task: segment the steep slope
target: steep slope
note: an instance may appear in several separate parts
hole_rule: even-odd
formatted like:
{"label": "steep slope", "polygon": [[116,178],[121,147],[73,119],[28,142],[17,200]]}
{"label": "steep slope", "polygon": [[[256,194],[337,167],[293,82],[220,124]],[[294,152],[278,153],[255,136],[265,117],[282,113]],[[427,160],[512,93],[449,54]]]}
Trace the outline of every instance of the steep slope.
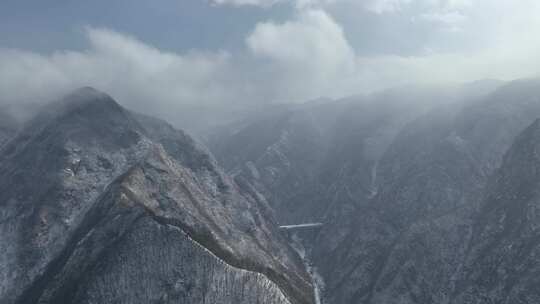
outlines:
{"label": "steep slope", "polygon": [[[405,127],[385,153],[379,164],[378,175],[379,192],[366,205],[360,206],[347,218],[353,218],[351,231],[342,242],[333,247],[327,246],[324,240],[333,236],[322,231],[317,244],[325,244],[317,250],[317,262],[326,278],[328,296],[332,303],[348,303],[352,301],[363,303],[447,303],[456,287],[455,283],[462,273],[463,262],[471,235],[473,221],[472,216],[478,208],[478,202],[489,177],[499,165],[503,155],[516,135],[540,114],[540,84],[536,81],[519,81],[508,85],[480,100],[464,106],[460,111],[457,107],[444,107],[435,110]],[[339,225],[346,220],[338,219],[336,223],[328,226]],[[329,261],[326,256],[339,256]]]}
{"label": "steep slope", "polygon": [[18,124],[15,119],[11,116],[7,110],[8,109],[0,108],[0,147],[13,137],[18,127]]}
{"label": "steep slope", "polygon": [[[370,203],[380,190],[382,184],[380,176],[381,159],[403,127],[436,105],[452,104],[469,95],[455,90],[430,89],[413,87],[391,90],[367,97],[356,97],[330,103],[308,104],[293,110],[288,117],[281,116],[279,121],[268,119],[257,125],[251,125],[232,136],[227,150],[213,149],[220,160],[234,158],[237,154],[234,149],[248,151],[251,146],[262,145],[261,154],[246,155],[244,167],[238,166],[241,160],[236,159],[232,166],[233,174],[252,183],[264,193],[275,210],[277,219],[283,224],[296,224],[315,221],[325,224],[318,237],[306,241],[308,252],[312,252],[316,266],[320,269],[326,282],[327,298],[342,295],[347,298],[356,292],[356,282],[351,282],[350,290],[339,290],[358,264],[353,253],[349,256],[350,236],[359,234],[356,210],[370,209]],[[273,141],[259,134],[273,130],[276,138],[282,133],[287,140]],[[302,120],[292,118],[307,116],[311,118]],[[294,124],[289,121],[300,121],[302,124]],[[370,223],[377,229],[379,223]],[[231,163],[225,162],[226,167],[231,167]]]}
{"label": "steep slope", "polygon": [[540,157],[538,153],[540,146],[540,120],[537,120],[520,135],[504,158],[502,166],[492,178],[479,214],[476,219],[468,255],[465,274],[460,283],[454,303],[538,303],[540,299],[540,241],[540,198],[539,194],[540,184]]}
{"label": "steep slope", "polygon": [[[373,198],[347,215],[350,231],[343,241],[332,246],[323,245],[317,248],[317,260],[321,270],[327,279],[328,297],[336,303],[347,303],[353,299],[361,303],[395,303],[438,302],[436,293],[442,288],[451,287],[448,276],[459,261],[459,245],[467,235],[460,232],[463,220],[454,217],[454,213],[462,206],[475,199],[475,187],[481,187],[478,182],[479,174],[470,153],[452,132],[452,114],[438,109],[409,125],[401,132],[380,161],[378,169],[378,192]],[[332,238],[332,227],[344,221],[338,217],[335,223],[331,222],[318,239]],[[333,254],[341,258],[329,260],[324,257]]]}
{"label": "steep slope", "polygon": [[0,298],[3,303],[235,303],[312,303],[312,288],[301,262],[278,232],[264,208],[265,202],[256,192],[243,191],[217,167],[214,160],[189,137],[158,120],[130,113],[122,108],[106,95],[86,87],[47,108],[3,148],[0,157],[0,276]]}
{"label": "steep slope", "polygon": [[[344,208],[348,210],[359,200],[372,196],[374,191],[374,173],[378,160],[402,126],[428,110],[436,99],[443,104],[455,99],[452,93],[444,90],[417,88],[406,88],[386,91],[369,97],[352,97],[341,100],[312,102],[290,108],[245,126],[231,135],[225,140],[221,137],[210,145],[219,162],[234,175],[247,180],[263,193],[274,208],[279,221],[284,224],[318,220]],[[410,94],[403,94],[404,90]]]}
{"label": "steep slope", "polygon": [[310,200],[305,197],[306,191],[316,180],[325,156],[332,133],[332,127],[337,116],[341,109],[341,105],[333,106],[329,104],[322,104],[304,108],[300,110],[292,108],[255,122],[243,128],[219,145],[215,143],[212,147],[220,162],[238,179],[247,180],[266,197],[273,208],[277,213],[277,217],[280,223],[293,223],[302,218],[312,218],[312,211],[318,210],[305,203]]}
{"label": "steep slope", "polygon": [[[476,83],[449,97],[460,102],[439,103],[437,107],[411,109],[388,102],[391,98],[385,98],[388,109],[370,106],[381,104],[359,104],[358,109],[343,107],[335,120],[328,138],[324,145],[323,160],[315,163],[317,177],[307,182],[306,192],[312,195],[287,197],[276,204],[274,196],[269,196],[271,205],[279,209],[275,212],[280,220],[301,222],[311,220],[323,221],[325,225],[316,239],[312,240],[314,261],[326,284],[325,295],[327,303],[450,303],[463,287],[461,281],[466,272],[466,258],[482,196],[489,178],[500,165],[503,157],[517,135],[540,115],[540,81],[534,79],[511,82],[486,95],[492,88],[488,82],[482,90],[476,90]],[[290,188],[300,191],[295,185],[304,185],[305,180],[285,179],[289,187],[272,189],[271,194],[279,197],[290,193]],[[256,184],[262,180],[249,172],[263,172],[264,167],[252,159],[256,169],[245,167],[240,175]],[[296,154],[309,159],[313,152],[292,141],[283,146],[299,150]],[[292,218],[286,218],[294,206],[306,206]],[[402,91],[395,96],[398,100],[417,99]],[[258,143],[256,130],[250,127],[252,142]],[[282,153],[290,163],[289,168],[298,164],[286,153]],[[425,97],[433,105],[437,96],[432,94]],[[282,128],[288,124],[278,123]],[[443,93],[439,98],[448,98]]]}

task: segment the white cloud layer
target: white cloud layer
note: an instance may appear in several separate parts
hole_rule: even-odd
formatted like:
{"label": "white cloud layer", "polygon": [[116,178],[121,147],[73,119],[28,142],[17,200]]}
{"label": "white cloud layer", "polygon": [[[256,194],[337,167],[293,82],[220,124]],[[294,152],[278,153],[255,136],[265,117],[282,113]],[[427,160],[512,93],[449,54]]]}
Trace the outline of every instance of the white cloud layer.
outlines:
{"label": "white cloud layer", "polygon": [[266,70],[276,81],[266,82],[275,85],[274,90],[278,99],[288,99],[302,97],[307,98],[315,98],[324,95],[334,95],[341,90],[341,82],[354,72],[355,54],[345,38],[342,28],[327,14],[320,10],[308,10],[299,14],[295,20],[279,24],[268,22],[258,24],[255,29],[246,40],[248,47],[252,54],[263,59],[270,68]]}
{"label": "white cloud layer", "polygon": [[385,13],[388,12],[395,12],[400,10],[404,5],[408,4],[413,0],[367,0],[364,5],[368,9],[379,14]]}
{"label": "white cloud layer", "polygon": [[[534,15],[540,10],[540,5],[530,0],[525,0],[529,5],[525,6],[508,4],[500,9],[501,17],[509,13],[513,18],[506,17],[502,23],[490,22],[492,32],[485,32],[482,26],[468,33],[480,35],[487,41],[479,48],[470,48],[464,51],[446,52],[429,51],[417,56],[382,55],[362,56],[356,53],[345,36],[343,28],[327,13],[321,9],[301,9],[294,20],[279,24],[271,22],[260,23],[247,39],[247,44],[252,53],[266,59],[275,80],[267,83],[276,85],[275,92],[285,92],[279,99],[286,99],[289,93],[295,98],[312,98],[323,95],[332,97],[376,90],[391,86],[416,82],[433,83],[463,82],[486,78],[511,79],[536,76],[540,70],[540,41],[533,40],[527,31],[518,30],[527,24],[530,30],[540,33],[540,23]],[[459,25],[466,26],[466,18],[456,12],[468,8],[470,3],[464,0],[445,1],[425,0],[435,2],[450,13],[426,17],[431,22],[443,23],[449,29]],[[403,4],[409,0],[398,0]]]}
{"label": "white cloud layer", "polygon": [[279,2],[284,1],[282,0],[211,0],[213,4],[220,5],[224,5],[241,6],[248,5],[255,6],[268,7],[278,3]]}
{"label": "white cloud layer", "polygon": [[[51,54],[42,54],[20,50],[0,49],[0,102],[17,102],[46,100],[77,87],[91,85],[108,92],[124,104],[136,109],[159,115],[173,121],[176,116],[187,111],[204,111],[209,108],[230,110],[248,104],[277,101],[301,101],[322,96],[337,97],[360,93],[413,82],[432,82],[439,83],[469,81],[485,78],[511,79],[538,75],[540,66],[540,21],[537,17],[540,10],[540,3],[533,0],[512,1],[508,0],[479,0],[473,4],[466,0],[426,0],[432,8],[440,5],[439,11],[462,15],[424,15],[429,22],[437,22],[457,26],[472,41],[483,39],[480,47],[469,47],[450,52],[427,51],[417,56],[360,55],[352,46],[339,22],[323,8],[312,6],[306,1],[291,20],[284,22],[264,21],[256,25],[246,38],[243,50],[231,53],[225,51],[177,53],[160,50],[134,38],[111,30],[87,28],[88,49],[81,51],[61,51]],[[388,0],[376,11],[385,15],[414,0]],[[234,0],[236,4],[263,2],[252,0]]]}
{"label": "white cloud layer", "polygon": [[0,49],[0,95],[3,101],[12,103],[23,102],[37,102],[50,99],[63,94],[72,89],[83,86],[94,86],[111,94],[129,106],[141,110],[149,110],[159,114],[167,114],[167,110],[178,110],[180,106],[188,104],[192,106],[210,106],[216,103],[233,99],[229,84],[229,56],[226,52],[177,54],[159,50],[128,36],[110,30],[89,28],[86,32],[89,43],[88,49],[84,51],[59,51],[51,55],[44,55],[18,50]]}

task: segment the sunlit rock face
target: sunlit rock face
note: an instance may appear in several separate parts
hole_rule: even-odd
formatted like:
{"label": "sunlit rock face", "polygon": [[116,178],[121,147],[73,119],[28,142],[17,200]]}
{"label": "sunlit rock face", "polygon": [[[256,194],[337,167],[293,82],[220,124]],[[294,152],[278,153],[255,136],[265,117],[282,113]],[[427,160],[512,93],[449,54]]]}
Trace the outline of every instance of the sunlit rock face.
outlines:
{"label": "sunlit rock face", "polygon": [[[331,129],[341,131],[328,134],[326,141],[314,140],[326,148],[316,152],[304,143],[295,145],[296,141],[289,142],[280,151],[292,150],[310,160],[312,155],[323,154],[310,163],[330,170],[317,170],[314,177],[297,179],[293,176],[274,174],[274,176],[287,176],[281,184],[294,185],[313,196],[290,195],[291,191],[287,187],[274,190],[263,179],[265,168],[278,168],[284,163],[293,168],[299,164],[293,157],[283,157],[271,165],[260,165],[268,152],[249,159],[238,175],[271,192],[268,196],[280,220],[300,222],[307,220],[325,223],[318,237],[312,240],[315,265],[325,281],[325,300],[329,303],[504,303],[501,299],[489,302],[493,297],[480,300],[486,293],[477,287],[464,291],[475,262],[469,255],[472,245],[481,242],[475,238],[483,209],[486,186],[501,164],[503,157],[517,136],[540,115],[540,83],[536,80],[523,80],[507,84],[489,93],[472,90],[471,94],[461,94],[452,102],[442,102],[432,108],[416,108],[417,112],[388,102],[388,110],[376,104],[361,104],[356,112],[350,106],[342,107],[339,115],[332,114],[330,106],[319,115],[332,118]],[[513,299],[536,299],[523,286],[513,289]],[[308,212],[300,211],[292,219],[285,215],[299,207]],[[485,263],[495,263],[499,261],[494,258]],[[252,135],[252,141],[257,142],[257,135]],[[401,92],[404,100],[409,92]],[[257,129],[247,127],[250,133]],[[241,137],[233,135],[235,142]]]}
{"label": "sunlit rock face", "polygon": [[0,303],[313,303],[312,283],[300,259],[277,230],[263,198],[253,190],[243,190],[217,167],[212,157],[187,135],[158,120],[126,111],[106,95],[90,88],[84,88],[47,107],[0,150]]}

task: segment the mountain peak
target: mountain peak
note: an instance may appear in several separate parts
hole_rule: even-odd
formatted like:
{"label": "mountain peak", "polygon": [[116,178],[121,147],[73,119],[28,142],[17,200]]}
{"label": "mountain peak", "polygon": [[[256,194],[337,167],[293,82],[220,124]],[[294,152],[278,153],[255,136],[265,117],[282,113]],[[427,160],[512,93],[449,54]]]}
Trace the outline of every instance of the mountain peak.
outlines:
{"label": "mountain peak", "polygon": [[100,91],[93,87],[89,86],[85,86],[74,90],[71,94],[81,94],[88,95],[92,94],[97,95],[106,95],[104,92]]}
{"label": "mountain peak", "polygon": [[82,87],[77,89],[57,100],[43,106],[34,117],[28,123],[28,125],[41,126],[60,119],[68,117],[79,117],[83,116],[87,119],[101,119],[100,116],[104,114],[108,117],[111,115],[125,113],[124,109],[109,95],[91,87]]}
{"label": "mountain peak", "polygon": [[59,103],[61,108],[68,110],[79,109],[89,107],[100,107],[119,110],[122,108],[112,97],[107,94],[96,89],[91,87],[83,87],[78,89],[77,89],[65,96]]}
{"label": "mountain peak", "polygon": [[19,136],[13,139],[11,151],[17,150],[35,137],[48,138],[54,138],[59,143],[71,141],[89,147],[99,143],[110,148],[119,147],[126,147],[139,141],[142,128],[138,122],[121,106],[111,96],[90,87],[85,87],[76,90],[66,95],[62,98],[43,107],[36,116],[27,122],[20,132]]}
{"label": "mountain peak", "polygon": [[[226,293],[246,301],[225,300],[219,303],[261,303],[255,296],[270,299],[263,303],[312,303],[312,287],[300,259],[273,225],[273,221],[259,206],[265,201],[257,194],[247,193],[226,176],[205,151],[199,148],[189,136],[156,119],[144,118],[121,107],[108,95],[89,87],[79,89],[47,107],[0,150],[0,203],[2,210],[0,225],[0,253],[2,273],[14,273],[0,291],[0,299],[15,303],[82,303],[83,293],[104,295],[100,303],[116,302],[109,294],[94,291],[94,282],[102,282],[102,273],[108,278],[105,285],[117,291],[129,291],[117,297],[132,303],[151,303],[157,294],[177,292],[167,286],[195,286],[199,282],[208,282],[219,277],[235,286],[226,289],[237,293]],[[212,291],[181,287],[182,291],[174,295],[179,302],[198,303],[201,297],[214,304]],[[129,289],[114,285],[119,282],[117,275],[129,277],[159,277],[161,281],[152,280]],[[139,249],[127,250],[131,273],[122,272],[126,264],[113,262],[124,246],[149,249],[141,256]],[[95,275],[93,270],[104,263],[113,268],[120,265],[122,269],[105,271]],[[211,273],[187,270],[198,265],[213,269]],[[248,279],[256,287],[247,289],[234,287]],[[24,261],[19,263],[18,256],[14,252],[24,247]],[[166,245],[153,242],[166,240],[162,233],[179,237],[165,241]],[[269,292],[257,293],[258,286],[270,286]],[[161,265],[177,265],[175,269],[168,267],[172,274],[161,269]],[[166,260],[155,252],[171,254]],[[146,294],[142,297],[134,291],[143,289]],[[245,292],[249,289],[255,290],[247,298]],[[148,265],[149,275],[140,264]],[[13,267],[4,271],[4,264]],[[137,301],[128,297],[137,295]]]}

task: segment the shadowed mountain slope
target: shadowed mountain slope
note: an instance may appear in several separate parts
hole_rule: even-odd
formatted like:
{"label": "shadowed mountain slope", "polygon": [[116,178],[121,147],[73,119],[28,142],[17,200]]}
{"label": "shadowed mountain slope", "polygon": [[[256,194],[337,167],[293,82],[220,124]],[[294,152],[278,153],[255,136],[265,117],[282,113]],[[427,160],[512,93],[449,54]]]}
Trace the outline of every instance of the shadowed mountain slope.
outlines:
{"label": "shadowed mountain slope", "polygon": [[[263,192],[269,192],[268,198],[280,222],[287,224],[307,222],[321,222],[325,224],[316,238],[311,240],[313,260],[325,282],[325,298],[328,303],[450,303],[463,291],[462,278],[469,275],[469,245],[474,235],[486,187],[517,135],[540,116],[540,82],[535,79],[510,82],[496,89],[488,83],[479,90],[475,89],[479,84],[468,85],[452,93],[426,94],[423,99],[418,92],[403,90],[380,95],[377,103],[361,102],[323,107],[311,124],[301,124],[302,128],[291,127],[290,120],[268,122],[285,135],[303,130],[298,137],[291,137],[257,150],[263,152],[229,169],[239,178],[247,180]],[[259,144],[257,133],[274,129],[252,125],[234,134],[231,141],[237,148]],[[288,174],[287,170],[298,167],[311,168],[303,175]],[[307,108],[293,115],[306,117],[313,109]],[[220,154],[219,145],[215,152],[220,160],[236,153]],[[332,122],[319,129],[315,123],[326,119]],[[241,134],[251,134],[251,141],[240,142]],[[322,129],[324,136],[304,136],[314,134]],[[483,293],[469,293],[481,298]],[[330,109],[340,109],[338,115]],[[524,292],[518,295],[527,296],[528,292]]]}
{"label": "shadowed mountain slope", "polygon": [[161,121],[128,112],[106,95],[90,88],[83,88],[49,106],[29,123],[0,152],[0,283],[0,298],[3,303],[280,303],[312,303],[311,283],[299,258],[283,239],[265,208],[264,199],[256,192],[246,192],[219,169],[211,156],[188,136]]}

